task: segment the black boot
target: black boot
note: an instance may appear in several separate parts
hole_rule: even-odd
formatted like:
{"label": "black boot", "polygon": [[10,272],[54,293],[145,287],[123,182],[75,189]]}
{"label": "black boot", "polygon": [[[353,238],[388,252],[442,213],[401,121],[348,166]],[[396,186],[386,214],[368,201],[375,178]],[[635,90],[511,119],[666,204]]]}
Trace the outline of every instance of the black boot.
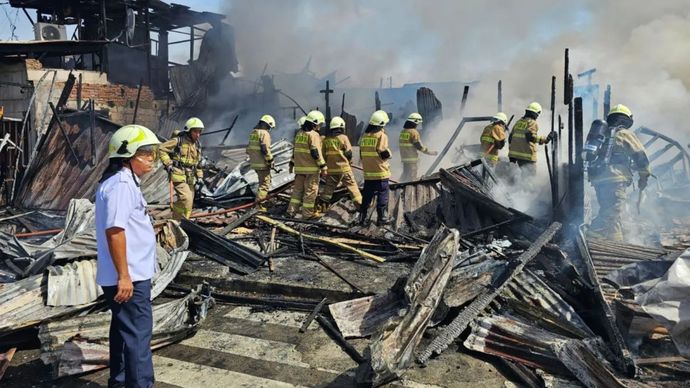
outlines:
{"label": "black boot", "polygon": [[367,214],[367,209],[360,209],[359,216],[358,225],[365,227],[369,225]]}
{"label": "black boot", "polygon": [[390,223],[389,222],[389,221],[387,213],[387,208],[377,208],[377,226],[384,226]]}

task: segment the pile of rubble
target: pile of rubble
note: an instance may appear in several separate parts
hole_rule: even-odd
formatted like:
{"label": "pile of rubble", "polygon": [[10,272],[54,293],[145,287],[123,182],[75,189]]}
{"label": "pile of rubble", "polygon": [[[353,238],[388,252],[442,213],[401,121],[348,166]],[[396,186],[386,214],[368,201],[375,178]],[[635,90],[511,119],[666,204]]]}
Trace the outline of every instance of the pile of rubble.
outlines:
{"label": "pile of rubble", "polygon": [[[686,359],[688,344],[684,298],[689,287],[682,275],[689,259],[679,251],[587,239],[581,230],[573,240],[570,229],[556,222],[549,224],[534,220],[495,198],[507,198],[481,160],[438,172],[421,180],[391,186],[391,224],[385,228],[355,226],[355,210],[344,194],[319,221],[282,218],[292,177],[287,171],[274,180],[268,213],[258,213],[250,204],[257,182],[242,162],[234,170],[209,176],[212,188],[190,220],[174,222],[160,192],[166,183],[155,172],[144,182],[157,234],[159,271],[153,280],[154,334],[151,346],[154,350],[194,335],[215,303],[309,312],[300,332],[316,321],[359,366],[351,375],[360,384],[378,386],[401,378],[414,364],[431,365],[443,351],[482,354],[508,372],[508,378],[529,386],[634,386],[666,380],[682,381],[690,370]],[[7,352],[0,368],[4,372],[16,348],[26,348],[36,336],[40,342],[41,358],[56,379],[107,367],[109,314],[95,280],[95,255],[94,206],[87,200],[71,200],[66,215],[6,208],[1,235],[0,341]],[[38,220],[53,230],[62,219],[58,234],[48,238],[35,231]],[[289,154],[289,144],[280,141],[273,146],[279,166],[281,152]],[[352,344],[352,339],[365,338],[367,345],[363,351]]]}

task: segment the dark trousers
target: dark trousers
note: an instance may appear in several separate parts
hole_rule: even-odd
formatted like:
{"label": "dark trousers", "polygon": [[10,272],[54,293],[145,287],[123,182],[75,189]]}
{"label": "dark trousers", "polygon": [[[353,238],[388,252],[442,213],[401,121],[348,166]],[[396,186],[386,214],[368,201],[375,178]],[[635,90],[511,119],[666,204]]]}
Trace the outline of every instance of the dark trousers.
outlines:
{"label": "dark trousers", "polygon": [[389,179],[384,179],[382,180],[365,180],[362,196],[363,196],[362,202],[361,213],[365,213],[368,209],[375,196],[377,200],[376,209],[380,211],[387,208],[389,196]]}
{"label": "dark trousers", "polygon": [[110,377],[108,381],[108,387],[153,387],[154,377],[152,354],[150,346],[153,322],[152,313],[152,305],[150,300],[151,290],[151,280],[133,282],[134,290],[132,298],[124,304],[116,303],[113,298],[117,293],[117,286],[102,286],[105,298],[109,305],[112,315],[109,337],[110,353]]}

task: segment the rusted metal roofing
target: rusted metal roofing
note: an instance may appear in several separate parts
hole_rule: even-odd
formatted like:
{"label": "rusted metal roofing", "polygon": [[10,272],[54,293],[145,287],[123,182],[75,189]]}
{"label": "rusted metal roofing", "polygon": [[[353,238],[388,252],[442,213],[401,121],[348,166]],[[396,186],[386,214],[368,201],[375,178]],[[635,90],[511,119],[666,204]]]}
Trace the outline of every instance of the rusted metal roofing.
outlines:
{"label": "rusted metal roofing", "polygon": [[[91,129],[91,119],[88,111],[61,115],[62,126],[74,149],[73,155],[56,119],[41,140],[35,157],[31,162],[23,178],[15,199],[16,205],[23,208],[66,210],[72,198],[93,198],[98,182],[107,165],[107,148],[110,137],[120,126],[97,115],[94,116],[95,127]],[[95,165],[90,164],[95,155]]]}

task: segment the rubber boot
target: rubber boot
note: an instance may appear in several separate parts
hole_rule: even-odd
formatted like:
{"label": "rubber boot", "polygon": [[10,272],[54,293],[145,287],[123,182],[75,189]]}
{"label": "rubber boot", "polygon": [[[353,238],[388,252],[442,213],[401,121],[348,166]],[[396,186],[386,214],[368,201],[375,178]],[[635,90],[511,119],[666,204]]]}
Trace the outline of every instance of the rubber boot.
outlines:
{"label": "rubber boot", "polygon": [[387,213],[387,208],[377,208],[377,223],[376,221],[377,226],[384,226],[389,224],[389,221]]}
{"label": "rubber boot", "polygon": [[362,209],[364,210],[360,210],[359,215],[358,225],[364,227],[368,226],[369,222],[368,221],[367,213],[366,209]]}

